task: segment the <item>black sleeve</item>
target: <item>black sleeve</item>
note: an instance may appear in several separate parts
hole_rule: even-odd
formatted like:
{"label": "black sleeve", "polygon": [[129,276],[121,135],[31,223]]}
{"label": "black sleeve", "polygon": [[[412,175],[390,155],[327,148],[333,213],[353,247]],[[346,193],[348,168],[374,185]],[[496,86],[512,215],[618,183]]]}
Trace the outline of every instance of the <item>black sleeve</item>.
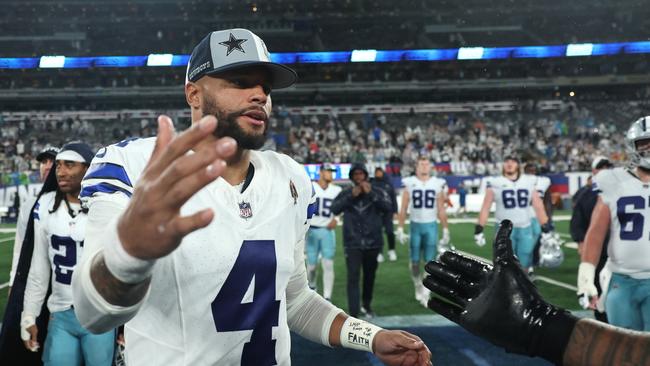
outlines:
{"label": "black sleeve", "polygon": [[383,212],[392,212],[392,202],[390,198],[388,193],[384,190],[373,185],[369,195],[373,203]]}
{"label": "black sleeve", "polygon": [[572,214],[570,224],[570,233],[573,240],[579,243],[583,241],[587,231],[590,219],[590,212],[586,212],[584,203],[584,199],[585,195],[581,195],[577,200],[574,208]]}
{"label": "black sleeve", "polygon": [[343,211],[352,204],[352,189],[348,188],[340,192],[335,199],[334,199],[330,208],[331,212],[335,215],[339,215]]}

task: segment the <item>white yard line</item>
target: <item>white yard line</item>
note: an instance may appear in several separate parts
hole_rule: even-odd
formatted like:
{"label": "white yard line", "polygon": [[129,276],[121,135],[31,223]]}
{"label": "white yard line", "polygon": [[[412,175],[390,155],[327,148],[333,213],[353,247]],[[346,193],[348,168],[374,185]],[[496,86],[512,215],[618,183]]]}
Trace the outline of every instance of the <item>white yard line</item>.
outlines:
{"label": "white yard line", "polygon": [[16,239],[13,237],[8,237],[10,238],[0,239],[0,244],[10,242],[12,242]]}
{"label": "white yard line", "polygon": [[7,283],[1,284],[0,285],[0,290],[5,289],[3,288],[9,287],[10,283],[8,281]]}

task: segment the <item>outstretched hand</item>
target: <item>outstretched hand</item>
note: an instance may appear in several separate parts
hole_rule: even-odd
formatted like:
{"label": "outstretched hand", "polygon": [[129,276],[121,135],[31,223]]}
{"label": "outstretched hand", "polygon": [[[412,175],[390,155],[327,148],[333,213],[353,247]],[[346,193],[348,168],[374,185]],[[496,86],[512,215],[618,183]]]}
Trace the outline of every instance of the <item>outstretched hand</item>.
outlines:
{"label": "outstretched hand", "polygon": [[218,122],[214,116],[206,116],[187,130],[176,136],[171,119],[162,115],[158,119],[158,132],[155,147],[149,161],[138,182],[129,203],[118,224],[118,231],[121,243],[129,254],[142,259],[155,259],[169,254],[179,245],[183,237],[193,231],[206,226],[212,221],[214,214],[211,209],[205,209],[188,216],[180,216],[180,209],[196,192],[219,177],[226,167],[225,159],[233,155],[236,149],[236,143],[232,138],[226,137],[213,141],[213,134]]}
{"label": "outstretched hand", "polygon": [[432,366],[431,353],[428,348],[419,337],[410,333],[399,330],[381,330],[374,338],[373,346],[374,354],[385,364],[391,366],[405,366],[409,365],[418,366]]}
{"label": "outstretched hand", "polygon": [[443,253],[439,261],[428,262],[424,268],[429,274],[423,281],[424,285],[436,295],[428,303],[429,308],[457,323],[472,333],[512,352],[534,356],[541,355],[548,359],[561,360],[562,352],[556,349],[548,350],[548,345],[543,344],[550,337],[556,335],[560,338],[571,332],[576,321],[564,310],[556,308],[543,300],[536,288],[522,269],[513,252],[510,236],[513,224],[505,219],[501,224],[493,246],[494,266],[451,251]]}

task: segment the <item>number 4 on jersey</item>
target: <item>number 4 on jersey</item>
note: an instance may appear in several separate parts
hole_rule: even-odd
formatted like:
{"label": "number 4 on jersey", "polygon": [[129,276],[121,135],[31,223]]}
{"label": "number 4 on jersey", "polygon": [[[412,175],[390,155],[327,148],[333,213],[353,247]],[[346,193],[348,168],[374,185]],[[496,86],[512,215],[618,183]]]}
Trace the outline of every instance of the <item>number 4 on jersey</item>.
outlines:
{"label": "number 4 on jersey", "polygon": [[[276,365],[275,352],[275,346],[276,340],[272,339],[272,328],[278,324],[280,301],[276,299],[276,277],[277,263],[275,251],[275,244],[273,240],[246,240],[242,244],[236,261],[224,284],[211,305],[215,326],[217,332],[225,332],[247,330],[253,330],[250,341],[244,345],[242,354],[241,365]],[[254,281],[253,301],[249,303],[241,303],[252,281]]]}

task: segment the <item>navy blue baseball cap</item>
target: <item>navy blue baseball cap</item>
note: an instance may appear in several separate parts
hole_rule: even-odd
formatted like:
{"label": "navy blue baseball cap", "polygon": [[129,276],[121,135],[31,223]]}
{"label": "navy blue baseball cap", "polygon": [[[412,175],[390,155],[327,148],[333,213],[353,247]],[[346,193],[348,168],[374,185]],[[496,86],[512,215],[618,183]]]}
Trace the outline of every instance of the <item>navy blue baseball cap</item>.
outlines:
{"label": "navy blue baseball cap", "polygon": [[56,156],[56,160],[61,160],[77,162],[86,163],[84,164],[90,165],[95,153],[91,147],[87,144],[82,142],[71,142],[64,145]]}
{"label": "navy blue baseball cap", "polygon": [[54,160],[59,151],[59,148],[52,146],[47,145],[36,157],[37,162],[41,162],[47,159],[52,159]]}
{"label": "navy blue baseball cap", "polygon": [[270,54],[262,39],[249,30],[237,28],[212,32],[202,39],[193,50],[187,67],[186,82],[195,82],[204,76],[250,66],[264,66],[270,71],[272,78],[272,89],[286,88],[294,84],[297,79],[297,73],[292,69],[284,65],[270,61]]}

